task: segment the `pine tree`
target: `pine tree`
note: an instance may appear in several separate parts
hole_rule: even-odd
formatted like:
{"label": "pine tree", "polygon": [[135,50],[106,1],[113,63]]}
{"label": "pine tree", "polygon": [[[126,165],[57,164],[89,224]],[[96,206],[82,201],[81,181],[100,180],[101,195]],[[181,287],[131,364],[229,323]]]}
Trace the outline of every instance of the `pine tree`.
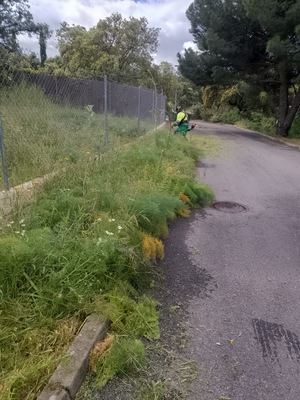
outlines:
{"label": "pine tree", "polygon": [[194,0],[186,13],[191,23],[191,32],[198,47],[199,53],[190,49],[185,52],[184,56],[179,56],[179,68],[183,75],[199,85],[210,85],[214,84],[223,85],[235,84],[241,80],[260,86],[277,100],[278,107],[278,124],[277,133],[281,135],[287,135],[300,105],[299,73],[300,69],[300,0],[294,0],[232,0]]}

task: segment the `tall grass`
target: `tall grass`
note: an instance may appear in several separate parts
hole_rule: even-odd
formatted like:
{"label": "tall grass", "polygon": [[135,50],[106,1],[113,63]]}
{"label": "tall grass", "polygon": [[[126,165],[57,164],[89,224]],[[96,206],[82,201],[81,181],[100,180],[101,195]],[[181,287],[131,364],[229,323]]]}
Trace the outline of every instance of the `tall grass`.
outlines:
{"label": "tall grass", "polygon": [[[93,112],[91,107],[78,108],[53,102],[49,97],[45,96],[41,89],[25,84],[0,89],[0,116],[3,120],[5,146],[10,180],[12,186],[59,169],[68,164],[87,160],[94,157],[105,150],[103,133],[104,117]],[[126,117],[116,117],[109,114],[108,118],[110,146],[116,146],[132,137],[143,133],[151,127],[151,122],[143,121],[141,130],[137,131],[137,120]]]}
{"label": "tall grass", "polygon": [[[31,400],[46,382],[59,360],[61,355],[84,319],[92,311],[111,318],[113,334],[122,336],[122,340],[116,340],[118,346],[111,355],[99,361],[99,384],[104,384],[113,374],[119,372],[115,365],[116,355],[121,354],[123,368],[133,366],[123,353],[127,344],[140,362],[143,357],[142,344],[137,339],[143,336],[151,339],[159,336],[158,321],[155,302],[143,295],[151,280],[151,260],[144,250],[145,241],[152,237],[157,241],[167,234],[167,224],[169,220],[185,213],[190,206],[204,206],[212,200],[213,195],[207,187],[193,180],[194,165],[200,153],[194,144],[180,138],[170,136],[165,132],[159,132],[107,151],[101,159],[81,158],[64,170],[44,187],[43,191],[32,205],[17,211],[2,231],[0,238],[0,397],[4,400]],[[84,138],[83,132],[78,130],[77,134]],[[57,128],[61,121],[55,121]]]}

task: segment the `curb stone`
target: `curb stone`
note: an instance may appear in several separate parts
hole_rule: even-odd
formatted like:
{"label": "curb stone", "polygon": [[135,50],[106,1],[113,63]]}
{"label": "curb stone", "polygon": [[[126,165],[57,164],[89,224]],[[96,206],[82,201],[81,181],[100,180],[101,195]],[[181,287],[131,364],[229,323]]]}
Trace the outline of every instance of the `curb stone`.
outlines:
{"label": "curb stone", "polygon": [[56,389],[52,389],[48,388],[50,389],[44,389],[40,396],[39,395],[38,400],[72,400],[68,393],[64,388]]}
{"label": "curb stone", "polygon": [[98,315],[92,314],[87,318],[80,331],[69,348],[64,359],[59,365],[50,379],[47,385],[37,398],[37,400],[70,400],[74,399],[87,374],[89,366],[89,355],[94,346],[99,340],[103,340],[107,333],[109,326],[109,321],[103,321]]}
{"label": "curb stone", "polygon": [[11,188],[7,190],[0,191],[0,216],[7,216],[18,203],[22,205],[27,203],[31,201],[34,196],[42,187],[45,182],[53,178],[57,173],[52,172],[43,176],[44,177],[39,177]]}

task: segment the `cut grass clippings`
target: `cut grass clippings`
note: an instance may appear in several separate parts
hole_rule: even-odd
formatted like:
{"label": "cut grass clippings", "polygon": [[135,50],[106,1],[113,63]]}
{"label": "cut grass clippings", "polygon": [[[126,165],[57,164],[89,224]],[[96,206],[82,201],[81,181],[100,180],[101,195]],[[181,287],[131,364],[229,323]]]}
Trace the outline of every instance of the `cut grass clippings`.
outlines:
{"label": "cut grass clippings", "polygon": [[96,362],[99,386],[103,385],[116,374],[134,370],[143,363],[144,351],[141,336],[152,340],[159,337],[158,317],[155,302],[144,295],[145,289],[150,286],[152,273],[151,262],[164,256],[161,241],[168,234],[168,221],[196,206],[205,206],[213,200],[213,194],[208,187],[194,181],[194,167],[200,153],[194,142],[190,143],[182,138],[171,136],[166,132],[159,132],[106,152],[100,160],[86,160],[73,164],[45,186],[33,205],[23,209],[18,210],[2,231],[0,238],[0,294],[1,298],[0,321],[0,399],[5,400],[32,400],[45,384],[58,363],[66,347],[73,338],[87,315],[94,311],[112,320],[112,334],[115,338],[112,344]]}

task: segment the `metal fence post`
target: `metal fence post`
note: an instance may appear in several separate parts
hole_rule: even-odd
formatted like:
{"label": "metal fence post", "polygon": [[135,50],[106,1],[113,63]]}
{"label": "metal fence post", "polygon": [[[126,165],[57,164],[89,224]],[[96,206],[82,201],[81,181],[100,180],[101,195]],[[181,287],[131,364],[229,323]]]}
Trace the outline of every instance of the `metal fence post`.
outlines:
{"label": "metal fence post", "polygon": [[105,145],[108,145],[109,141],[108,132],[108,117],[107,113],[108,109],[108,86],[107,75],[105,75],[104,78],[104,141]]}
{"label": "metal fence post", "polygon": [[156,91],[152,90],[152,107],[153,121],[154,126],[155,124],[155,92]]}
{"label": "metal fence post", "polygon": [[8,170],[5,155],[4,138],[4,134],[2,122],[1,117],[0,118],[0,149],[2,166],[2,170],[4,186],[6,190],[9,190],[10,186],[9,183]]}
{"label": "metal fence post", "polygon": [[161,98],[160,105],[161,115],[161,119],[160,123],[163,123],[165,119],[164,106],[163,108],[164,92],[162,88]]}
{"label": "metal fence post", "polygon": [[141,86],[139,86],[138,91],[138,131],[140,131],[141,114]]}
{"label": "metal fence post", "polygon": [[157,96],[157,88],[155,84],[155,105],[154,109],[155,115],[155,130],[157,130],[157,118],[158,120],[157,116],[158,117],[157,113],[158,109],[157,111],[158,107]]}

